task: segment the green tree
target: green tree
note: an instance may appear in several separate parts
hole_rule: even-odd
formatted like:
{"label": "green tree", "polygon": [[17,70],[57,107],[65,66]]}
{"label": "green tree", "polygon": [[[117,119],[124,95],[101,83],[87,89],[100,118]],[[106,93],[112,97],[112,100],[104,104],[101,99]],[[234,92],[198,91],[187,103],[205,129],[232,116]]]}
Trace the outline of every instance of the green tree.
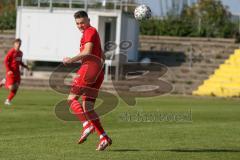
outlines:
{"label": "green tree", "polygon": [[221,1],[215,0],[198,0],[200,1],[196,4],[190,7],[185,8],[181,16],[183,20],[184,19],[190,20],[191,24],[198,24],[192,27],[198,27],[196,28],[198,29],[195,28],[195,32],[197,31],[199,33],[194,33],[193,35],[197,35],[205,37],[231,37],[234,31],[234,25],[231,20],[231,14],[228,10],[228,8],[223,5]]}
{"label": "green tree", "polygon": [[1,0],[0,3],[0,30],[13,29],[15,29],[16,23],[16,16],[15,1],[13,0]]}
{"label": "green tree", "polygon": [[237,26],[232,22],[231,18],[232,16],[227,7],[224,6],[221,1],[217,0],[199,0],[195,5],[191,6],[185,6],[180,15],[179,15],[174,11],[170,11],[166,17],[160,20],[155,20],[145,21],[140,23],[140,30],[141,34],[150,35],[160,35],[177,36],[200,37],[213,37],[234,38],[237,33]]}

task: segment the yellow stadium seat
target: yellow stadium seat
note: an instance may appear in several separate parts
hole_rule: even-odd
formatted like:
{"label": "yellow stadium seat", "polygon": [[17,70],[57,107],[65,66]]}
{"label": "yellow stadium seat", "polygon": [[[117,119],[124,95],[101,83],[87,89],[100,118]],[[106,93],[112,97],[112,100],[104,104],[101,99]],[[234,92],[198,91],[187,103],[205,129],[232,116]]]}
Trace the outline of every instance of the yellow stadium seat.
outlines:
{"label": "yellow stadium seat", "polygon": [[218,69],[216,69],[213,75],[209,76],[209,78],[203,82],[203,84],[198,87],[198,89],[192,92],[193,95],[208,96],[228,97],[240,96],[240,50],[235,50],[234,54],[231,55],[225,62],[225,63],[220,65]]}

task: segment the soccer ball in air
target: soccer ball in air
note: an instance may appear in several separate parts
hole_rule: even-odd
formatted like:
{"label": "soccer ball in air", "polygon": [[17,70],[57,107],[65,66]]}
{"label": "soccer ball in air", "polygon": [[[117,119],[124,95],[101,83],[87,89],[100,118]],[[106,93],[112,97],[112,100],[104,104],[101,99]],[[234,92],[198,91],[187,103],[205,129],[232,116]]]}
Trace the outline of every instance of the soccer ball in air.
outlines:
{"label": "soccer ball in air", "polygon": [[146,20],[150,18],[151,18],[152,14],[150,7],[149,7],[146,5],[141,5],[137,7],[136,6],[134,13],[134,15],[136,19],[141,21],[142,20]]}

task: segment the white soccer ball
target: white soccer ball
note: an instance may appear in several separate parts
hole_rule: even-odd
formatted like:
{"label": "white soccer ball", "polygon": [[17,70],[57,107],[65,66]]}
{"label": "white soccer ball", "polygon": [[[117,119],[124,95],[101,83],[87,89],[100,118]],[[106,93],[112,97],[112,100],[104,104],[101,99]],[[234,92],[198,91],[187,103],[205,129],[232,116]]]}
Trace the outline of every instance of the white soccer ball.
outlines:
{"label": "white soccer ball", "polygon": [[142,20],[146,20],[150,18],[151,18],[152,14],[150,7],[149,7],[146,5],[141,5],[137,7],[136,6],[134,13],[134,15],[136,19],[141,21]]}

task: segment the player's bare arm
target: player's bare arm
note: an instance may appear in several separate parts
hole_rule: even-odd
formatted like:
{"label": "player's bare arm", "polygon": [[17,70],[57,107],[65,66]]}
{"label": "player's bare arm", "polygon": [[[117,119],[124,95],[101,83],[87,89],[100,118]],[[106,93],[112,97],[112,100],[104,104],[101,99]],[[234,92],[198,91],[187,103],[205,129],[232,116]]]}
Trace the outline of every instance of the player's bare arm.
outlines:
{"label": "player's bare arm", "polygon": [[74,57],[70,58],[68,57],[64,58],[63,62],[65,65],[73,63],[79,61],[84,57],[91,54],[92,52],[92,51],[94,44],[91,42],[89,42],[85,44],[85,46],[84,50]]}
{"label": "player's bare arm", "polygon": [[28,70],[29,70],[29,67],[27,65],[22,62],[21,61],[20,65]]}

